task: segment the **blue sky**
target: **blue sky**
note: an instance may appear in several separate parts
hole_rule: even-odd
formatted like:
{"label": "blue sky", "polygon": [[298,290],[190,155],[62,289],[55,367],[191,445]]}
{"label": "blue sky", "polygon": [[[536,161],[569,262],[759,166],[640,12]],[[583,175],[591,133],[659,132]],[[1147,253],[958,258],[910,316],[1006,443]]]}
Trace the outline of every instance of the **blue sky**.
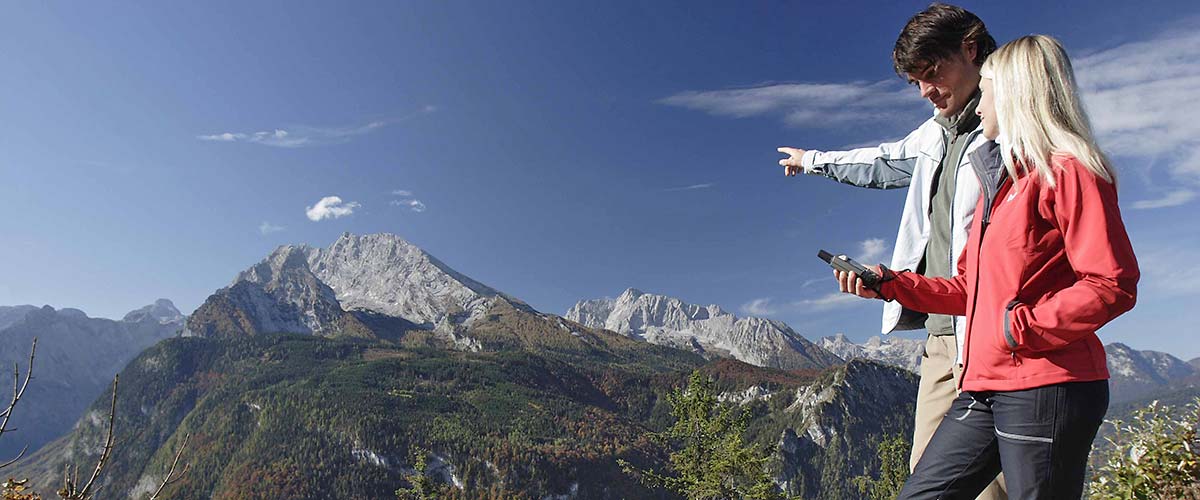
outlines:
{"label": "blue sky", "polygon": [[[540,310],[563,314],[576,300],[615,295],[629,287],[784,320],[811,339],[842,332],[859,341],[877,332],[879,304],[832,297],[833,283],[814,255],[817,249],[889,255],[904,193],[859,190],[816,178],[783,178],[775,148],[783,145],[831,149],[901,137],[928,115],[926,108],[891,70],[890,49],[901,26],[925,2],[829,5],[772,2],[382,2],[4,3],[0,23],[0,193],[7,208],[0,222],[0,304],[53,304],[111,318],[164,296],[188,312],[280,243],[330,244],[341,232],[396,232],[465,274],[523,299]],[[1191,333],[1200,318],[1198,280],[1178,276],[1199,261],[1200,115],[1200,6],[1189,2],[1060,4],[964,3],[983,18],[999,42],[1032,32],[1058,36],[1072,52],[1102,144],[1117,160],[1123,211],[1144,271],[1138,307],[1102,331],[1103,339],[1192,358],[1200,353]]]}

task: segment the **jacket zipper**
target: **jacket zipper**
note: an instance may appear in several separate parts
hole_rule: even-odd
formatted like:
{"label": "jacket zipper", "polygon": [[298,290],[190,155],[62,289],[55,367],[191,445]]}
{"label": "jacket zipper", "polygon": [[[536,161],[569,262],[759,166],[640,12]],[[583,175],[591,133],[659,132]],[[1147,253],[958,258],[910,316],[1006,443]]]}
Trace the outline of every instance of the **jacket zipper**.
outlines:
{"label": "jacket zipper", "polygon": [[[979,277],[979,262],[981,258],[982,243],[995,205],[1000,198],[1000,192],[1003,187],[1003,182],[996,192],[995,196],[985,208],[985,211],[980,220],[980,235],[976,252],[976,259],[974,267],[974,290],[972,294],[972,300],[971,311],[974,311],[978,301]],[[966,377],[969,360],[969,336],[964,343],[963,352],[963,365],[962,374],[958,379],[957,389],[961,391],[963,382]],[[972,314],[971,321],[967,326],[967,330],[969,331],[974,319]],[[1016,364],[1015,353],[1012,353],[1014,362]],[[1015,184],[1010,186],[1010,190],[1015,188]]]}
{"label": "jacket zipper", "polygon": [[[952,276],[956,267],[956,262],[954,248],[954,227],[956,219],[955,214],[955,202],[959,180],[958,171],[964,157],[966,157],[968,147],[980,131],[976,130],[967,134],[965,142],[959,152],[958,158],[953,163],[954,167],[955,183],[952,187],[950,206],[950,213],[948,219],[950,225],[949,236],[949,244],[948,251],[949,267]],[[957,337],[957,321],[952,319],[952,330]],[[944,148],[949,146],[946,142],[946,135],[944,132],[943,137]],[[982,186],[983,181],[981,178],[980,182]]]}

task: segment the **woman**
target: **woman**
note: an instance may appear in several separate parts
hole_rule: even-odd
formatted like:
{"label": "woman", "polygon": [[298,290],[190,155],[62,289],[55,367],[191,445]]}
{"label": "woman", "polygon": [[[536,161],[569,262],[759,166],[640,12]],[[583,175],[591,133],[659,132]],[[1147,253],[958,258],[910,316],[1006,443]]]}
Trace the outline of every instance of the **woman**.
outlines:
{"label": "woman", "polygon": [[901,493],[900,499],[974,498],[1002,469],[1011,499],[1064,499],[1081,497],[1087,457],[1108,405],[1106,356],[1095,330],[1134,306],[1139,269],[1118,209],[1114,171],[1096,144],[1080,101],[1070,62],[1061,44],[1047,36],[1022,37],[999,48],[981,67],[981,100],[977,109],[987,143],[971,154],[984,185],[967,246],[959,262],[959,275],[949,279],[926,278],[916,273],[877,268],[884,281],[874,290],[866,289],[856,275],[836,272],[842,292],[894,300],[913,310],[967,316],[960,392]]}

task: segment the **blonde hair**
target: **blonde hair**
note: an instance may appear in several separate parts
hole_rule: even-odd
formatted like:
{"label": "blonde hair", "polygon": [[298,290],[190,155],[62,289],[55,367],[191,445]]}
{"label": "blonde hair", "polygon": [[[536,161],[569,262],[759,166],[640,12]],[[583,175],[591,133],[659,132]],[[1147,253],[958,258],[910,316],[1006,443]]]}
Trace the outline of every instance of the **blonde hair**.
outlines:
{"label": "blonde hair", "polygon": [[989,56],[981,68],[981,76],[992,80],[993,98],[1004,164],[1013,178],[1017,177],[1017,159],[1025,172],[1037,171],[1049,185],[1054,186],[1053,154],[1066,154],[1074,157],[1091,172],[1111,183],[1115,183],[1115,174],[1108,159],[1096,144],[1089,120],[1080,101],[1071,63],[1062,45],[1054,38],[1042,35],[1031,35],[1019,38],[1002,46]]}

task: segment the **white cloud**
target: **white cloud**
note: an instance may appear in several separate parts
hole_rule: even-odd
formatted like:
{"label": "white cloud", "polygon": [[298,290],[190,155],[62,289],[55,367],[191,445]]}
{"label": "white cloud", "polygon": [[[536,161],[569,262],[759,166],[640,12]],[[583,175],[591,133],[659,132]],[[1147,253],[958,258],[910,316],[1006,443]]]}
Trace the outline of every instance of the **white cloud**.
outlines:
{"label": "white cloud", "polygon": [[264,220],[260,225],[258,229],[259,229],[260,234],[265,235],[269,234],[283,231],[285,229],[284,227],[272,224]]}
{"label": "white cloud", "polygon": [[325,196],[314,205],[306,208],[306,216],[313,221],[318,221],[330,218],[339,218],[345,216],[351,215],[355,209],[360,207],[360,204],[356,202],[343,202],[341,198],[337,196]]}
{"label": "white cloud", "polygon": [[776,115],[789,125],[807,128],[823,128],[831,126],[849,127],[859,125],[871,125],[878,129],[881,122],[910,125],[931,112],[928,104],[908,85],[898,78],[875,82],[823,83],[779,83],[747,88],[703,91],[687,91],[661,99],[658,103],[706,112],[716,116],[739,118],[763,115]]}
{"label": "white cloud", "polygon": [[407,207],[411,210],[418,213],[426,211],[426,205],[418,199],[412,198],[413,194],[412,192],[408,190],[396,189],[391,192],[392,195],[401,197],[398,199],[389,200],[389,205],[400,207]]}
{"label": "white cloud", "polygon": [[771,303],[773,299],[767,298],[758,298],[740,306],[740,311],[747,315],[756,316],[767,316],[775,314],[777,310]]}
{"label": "white cloud", "polygon": [[888,244],[884,239],[878,238],[873,238],[859,242],[860,252],[854,259],[863,265],[868,266],[878,262],[886,253],[889,248]]}
{"label": "white cloud", "polygon": [[1196,192],[1188,189],[1181,189],[1168,192],[1158,199],[1142,200],[1132,203],[1133,209],[1149,209],[1179,206],[1187,203],[1196,198]]}
{"label": "white cloud", "polygon": [[227,132],[216,134],[198,136],[199,140],[225,142],[247,142],[279,147],[299,147],[313,144],[313,137],[306,135],[295,135],[283,129],[276,129],[272,131],[262,131],[250,133],[237,133]]}
{"label": "white cloud", "polygon": [[687,191],[691,190],[706,189],[715,186],[715,183],[703,183],[699,184],[695,184],[686,186],[676,187],[665,189],[662,191],[666,192]]}

